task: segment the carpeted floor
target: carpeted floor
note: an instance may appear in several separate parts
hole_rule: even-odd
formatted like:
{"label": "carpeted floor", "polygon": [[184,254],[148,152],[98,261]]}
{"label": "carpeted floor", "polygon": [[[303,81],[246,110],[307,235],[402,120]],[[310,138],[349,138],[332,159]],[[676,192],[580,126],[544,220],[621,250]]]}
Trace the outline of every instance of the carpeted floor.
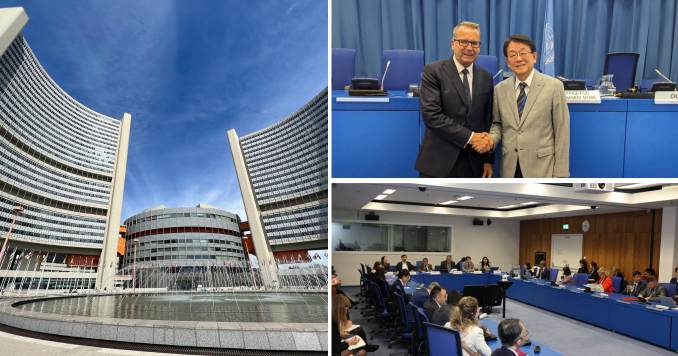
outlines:
{"label": "carpeted floor", "polygon": [[[546,346],[565,355],[624,356],[666,355],[676,356],[677,353],[619,334],[612,332],[512,300],[507,300],[506,311],[506,317],[521,319],[526,325],[530,333],[530,337],[534,344]],[[387,349],[388,339],[382,336],[375,336],[370,332],[377,329],[378,325],[374,322],[368,322],[360,313],[361,304],[350,310],[351,317],[354,323],[363,326],[367,333],[370,343],[380,345],[379,349],[370,356],[405,355],[409,345],[403,343],[394,345],[391,349]],[[360,290],[356,287],[344,287],[343,290],[356,301],[359,299],[355,296]],[[501,308],[496,308],[494,312],[489,317],[501,321]]]}

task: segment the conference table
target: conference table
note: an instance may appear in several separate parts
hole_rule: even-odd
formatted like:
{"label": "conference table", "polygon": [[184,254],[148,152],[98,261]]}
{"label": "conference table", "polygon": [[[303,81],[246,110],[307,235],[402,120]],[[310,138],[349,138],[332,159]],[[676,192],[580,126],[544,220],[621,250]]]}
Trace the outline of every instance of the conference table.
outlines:
{"label": "conference table", "polygon": [[[632,99],[604,98],[600,104],[569,104],[570,116],[570,177],[678,177],[678,165],[670,164],[670,157],[678,157],[678,145],[674,144],[674,133],[678,131],[678,105],[656,105],[652,99]],[[420,116],[418,97],[409,97],[405,91],[390,91],[387,97],[349,97],[344,90],[333,90],[332,98],[332,176],[338,178],[404,178],[419,177],[414,166],[421,141],[426,128]],[[499,173],[500,155],[495,158],[495,175]]]}
{"label": "conference table", "polygon": [[612,293],[605,297],[598,293],[586,293],[576,286],[553,287],[547,282],[539,280],[513,280],[513,286],[507,290],[507,297],[519,301],[556,313],[594,325],[666,348],[678,351],[678,310],[659,310],[654,307],[630,301],[622,300],[628,296]]}

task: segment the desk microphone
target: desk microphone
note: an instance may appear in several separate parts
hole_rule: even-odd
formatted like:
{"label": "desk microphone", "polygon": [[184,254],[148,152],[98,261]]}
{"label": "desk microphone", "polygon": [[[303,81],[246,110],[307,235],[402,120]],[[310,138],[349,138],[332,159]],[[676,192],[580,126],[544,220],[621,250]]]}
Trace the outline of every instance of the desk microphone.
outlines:
{"label": "desk microphone", "polygon": [[386,76],[388,70],[391,62],[391,60],[388,60],[386,64],[384,73],[381,80],[381,89],[383,92],[384,88],[384,80]]}
{"label": "desk microphone", "polygon": [[673,83],[674,83],[673,81],[662,73],[656,68],[655,67],[655,72],[665,80],[668,82]]}
{"label": "desk microphone", "polygon": [[678,90],[676,83],[662,73],[656,68],[655,71],[660,77],[666,81],[664,82],[657,82],[653,84],[651,89],[649,90],[653,92],[662,91],[674,91]]}
{"label": "desk microphone", "polygon": [[569,79],[562,76],[556,76],[556,78],[562,81],[568,81]]}
{"label": "desk microphone", "polygon": [[502,69],[498,69],[500,70],[492,77],[493,80],[497,78],[502,72],[503,74],[503,70]]}

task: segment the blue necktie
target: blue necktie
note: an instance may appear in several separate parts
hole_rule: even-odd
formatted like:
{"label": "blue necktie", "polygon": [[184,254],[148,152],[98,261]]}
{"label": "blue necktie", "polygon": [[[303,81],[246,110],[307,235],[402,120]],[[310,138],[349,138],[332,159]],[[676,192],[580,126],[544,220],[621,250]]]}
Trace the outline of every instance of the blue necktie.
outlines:
{"label": "blue necktie", "polygon": [[523,110],[526,102],[526,98],[527,96],[525,90],[527,86],[527,84],[523,82],[519,83],[520,92],[517,99],[517,105],[519,116],[520,117],[522,117]]}

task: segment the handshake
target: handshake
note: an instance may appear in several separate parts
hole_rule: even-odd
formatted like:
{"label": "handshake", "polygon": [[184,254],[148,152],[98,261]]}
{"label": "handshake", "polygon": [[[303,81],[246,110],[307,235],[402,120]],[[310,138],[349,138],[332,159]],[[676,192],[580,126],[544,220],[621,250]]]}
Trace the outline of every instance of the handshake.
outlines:
{"label": "handshake", "polygon": [[492,139],[488,132],[473,132],[470,142],[474,150],[481,154],[486,153],[493,149],[494,144]]}

